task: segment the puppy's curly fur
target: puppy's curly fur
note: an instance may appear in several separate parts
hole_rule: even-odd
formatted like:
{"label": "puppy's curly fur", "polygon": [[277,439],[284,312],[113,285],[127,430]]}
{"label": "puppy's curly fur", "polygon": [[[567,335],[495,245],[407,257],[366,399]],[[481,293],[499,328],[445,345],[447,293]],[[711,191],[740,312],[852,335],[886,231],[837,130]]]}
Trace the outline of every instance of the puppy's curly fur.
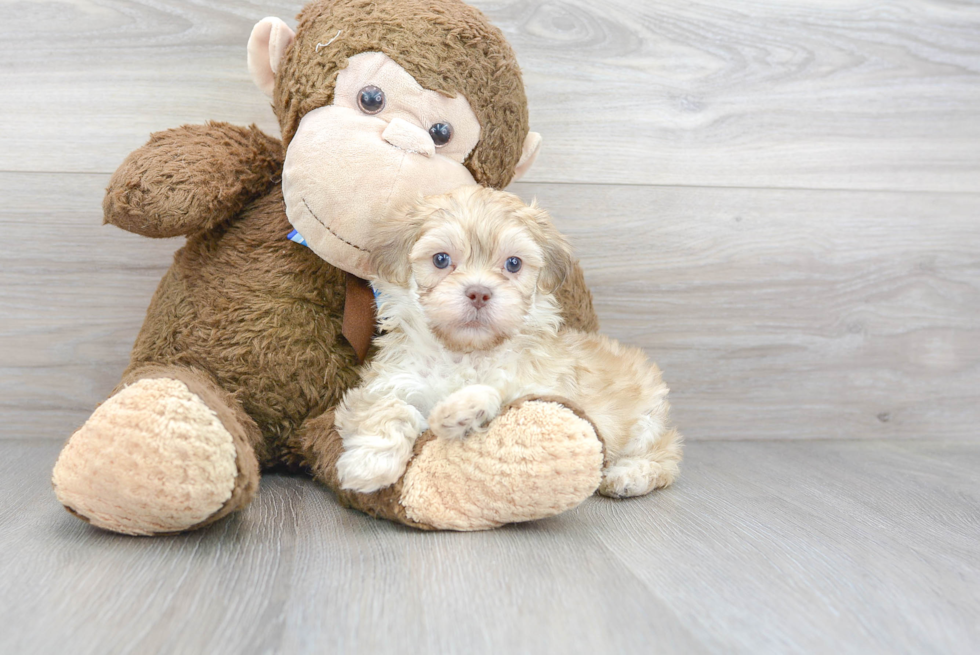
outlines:
{"label": "puppy's curly fur", "polygon": [[656,366],[638,349],[624,346],[604,336],[564,329],[553,294],[574,265],[570,248],[544,211],[508,193],[477,187],[465,187],[450,194],[422,200],[401,222],[383,231],[373,247],[382,334],[376,341],[379,351],[366,368],[361,384],[347,393],[335,416],[346,449],[337,464],[342,487],[368,493],[394,483],[403,474],[416,438],[428,428],[440,439],[462,438],[483,428],[506,403],[527,395],[565,397],[584,409],[605,441],[607,452],[600,493],[616,497],[638,496],[673,483],[681,456],[680,435],[668,425],[667,389]]}

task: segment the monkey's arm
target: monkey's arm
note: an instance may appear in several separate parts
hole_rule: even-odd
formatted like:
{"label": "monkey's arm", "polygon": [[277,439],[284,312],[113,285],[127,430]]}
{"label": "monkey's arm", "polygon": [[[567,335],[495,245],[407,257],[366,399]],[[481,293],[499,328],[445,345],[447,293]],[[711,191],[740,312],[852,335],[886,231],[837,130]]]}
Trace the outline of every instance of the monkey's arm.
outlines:
{"label": "monkey's arm", "polygon": [[226,123],[210,122],[205,125],[189,125],[153,134],[147,144],[130,154],[112,177],[103,203],[105,222],[147,237],[172,237],[212,228],[234,217],[248,203],[264,193],[281,178],[282,160],[281,142],[252,127],[238,127]]}
{"label": "monkey's arm", "polygon": [[599,328],[599,322],[593,307],[591,293],[586,284],[584,274],[579,263],[576,262],[571,272],[557,292],[556,296],[562,309],[562,316],[567,327],[584,332],[597,332]]}

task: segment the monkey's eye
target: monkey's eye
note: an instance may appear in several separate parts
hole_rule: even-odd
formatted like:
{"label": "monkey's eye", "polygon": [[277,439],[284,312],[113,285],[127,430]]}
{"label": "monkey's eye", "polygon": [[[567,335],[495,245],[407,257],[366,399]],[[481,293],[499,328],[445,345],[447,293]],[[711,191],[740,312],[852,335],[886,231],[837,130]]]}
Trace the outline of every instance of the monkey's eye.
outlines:
{"label": "monkey's eye", "polygon": [[521,270],[522,264],[522,260],[517,257],[511,257],[506,260],[505,265],[506,270],[511,273],[516,273]]}
{"label": "monkey's eye", "polygon": [[442,147],[449,143],[453,135],[453,129],[450,123],[436,123],[429,128],[429,133],[436,147]]}
{"label": "monkey's eye", "polygon": [[384,92],[376,86],[371,85],[363,88],[358,92],[357,102],[359,107],[364,113],[373,115],[378,113],[383,110],[386,104],[386,98]]}
{"label": "monkey's eye", "polygon": [[439,269],[444,269],[448,267],[451,263],[451,257],[446,253],[442,252],[437,254],[433,256],[432,260],[435,267]]}

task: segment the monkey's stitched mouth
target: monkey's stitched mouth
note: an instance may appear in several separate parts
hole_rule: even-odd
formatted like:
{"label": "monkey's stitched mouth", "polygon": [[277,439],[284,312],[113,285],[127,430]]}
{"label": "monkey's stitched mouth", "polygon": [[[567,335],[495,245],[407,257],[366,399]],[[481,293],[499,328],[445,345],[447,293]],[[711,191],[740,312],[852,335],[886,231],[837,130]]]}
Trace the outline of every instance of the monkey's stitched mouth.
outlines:
{"label": "monkey's stitched mouth", "polygon": [[341,236],[329,227],[324,221],[320,219],[312,209],[304,197],[302,201],[304,205],[312,217],[327,230],[327,232],[340,241],[362,252],[370,254],[371,251],[365,248],[359,246],[349,241]]}

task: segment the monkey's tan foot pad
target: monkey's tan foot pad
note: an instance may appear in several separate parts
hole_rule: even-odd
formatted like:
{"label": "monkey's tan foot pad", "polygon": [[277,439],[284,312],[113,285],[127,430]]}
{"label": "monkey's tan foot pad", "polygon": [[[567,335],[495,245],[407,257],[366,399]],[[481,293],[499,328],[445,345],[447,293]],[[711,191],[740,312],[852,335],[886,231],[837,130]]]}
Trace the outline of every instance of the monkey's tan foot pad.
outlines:
{"label": "monkey's tan foot pad", "polygon": [[477,530],[493,528],[507,523],[527,521],[552,516],[575,507],[595,492],[601,480],[603,447],[592,425],[560,403],[533,401],[511,408],[496,419],[486,432],[461,439],[434,439],[428,442],[413,460],[404,477],[400,502],[411,520],[440,529]]}
{"label": "monkey's tan foot pad", "polygon": [[212,410],[182,382],[167,378],[141,379],[105,401],[71,438],[61,453],[54,468],[52,480],[57,497],[66,508],[95,525],[119,533],[138,535],[181,531],[197,525],[218,511],[232,495],[237,475],[236,450],[232,437]]}

